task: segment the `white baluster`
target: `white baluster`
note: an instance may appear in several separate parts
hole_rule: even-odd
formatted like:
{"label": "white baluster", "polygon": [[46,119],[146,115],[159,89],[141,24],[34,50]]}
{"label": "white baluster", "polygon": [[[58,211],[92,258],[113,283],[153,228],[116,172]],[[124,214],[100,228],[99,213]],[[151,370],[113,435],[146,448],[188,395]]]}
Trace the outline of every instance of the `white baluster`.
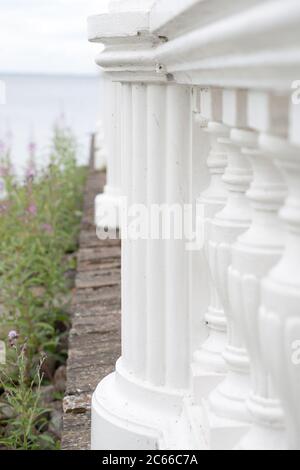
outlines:
{"label": "white baluster", "polygon": [[300,151],[299,147],[293,146],[285,140],[267,135],[261,135],[260,140],[261,147],[276,157],[277,164],[283,172],[288,189],[288,196],[281,212],[282,218],[286,223],[287,237],[284,252],[280,261],[271,271],[262,284],[262,305],[260,313],[260,329],[264,359],[270,372],[284,409],[290,448],[300,450],[300,375],[299,356],[300,324],[300,315],[299,311],[300,299]]}
{"label": "white baluster", "polygon": [[[243,322],[243,331],[251,363],[251,393],[247,404],[254,422],[249,431],[239,444],[238,449],[286,449],[286,437],[282,409],[279,401],[274,392],[269,375],[263,361],[262,347],[259,332],[259,309],[261,298],[261,281],[280,258],[284,244],[284,235],[283,226],[278,217],[278,212],[285,198],[286,190],[282,176],[276,166],[272,156],[260,148],[258,142],[259,133],[251,132],[256,138],[256,142],[243,149],[243,153],[248,156],[251,162],[254,174],[254,179],[248,194],[252,207],[253,214],[252,223],[248,231],[240,237],[233,249],[233,261],[231,271],[232,281],[242,293],[241,318]],[[261,132],[270,131],[284,135],[287,128],[287,98],[280,96],[274,96],[264,92],[250,91],[248,95],[248,118],[249,126]]]}
{"label": "white baluster", "polygon": [[[188,247],[189,251],[190,277],[189,289],[190,303],[189,318],[190,316],[190,346],[192,356],[195,353],[207,338],[208,330],[204,317],[207,312],[210,296],[210,282],[208,272],[208,265],[204,250],[204,246],[203,219],[202,214],[203,210],[202,206],[198,205],[199,194],[209,185],[210,177],[207,165],[207,155],[209,154],[210,146],[209,135],[204,128],[207,124],[207,120],[203,119],[200,113],[200,101],[202,90],[198,87],[192,87],[192,122],[191,137],[192,145],[191,149],[192,155],[192,171],[191,198],[193,210],[192,221],[193,237]],[[197,359],[192,357],[191,369],[192,379],[193,396],[195,399],[198,394],[196,390],[198,377],[197,364]]]}
{"label": "white baluster", "polygon": [[[229,192],[227,203],[224,209],[216,215],[212,222],[210,249],[214,254],[214,263],[213,270],[219,295],[227,318],[228,336],[228,341],[224,355],[228,368],[225,380],[209,395],[210,412],[220,418],[225,418],[231,422],[216,424],[216,428],[221,427],[224,431],[221,437],[218,433],[211,432],[212,446],[221,447],[232,446],[235,440],[247,427],[247,423],[250,419],[246,406],[246,399],[249,392],[249,361],[241,332],[240,314],[239,305],[241,301],[240,293],[229,282],[228,272],[232,261],[232,247],[238,237],[250,226],[251,214],[249,203],[246,196],[252,177],[251,167],[246,156],[241,153],[241,149],[249,135],[246,131],[236,126],[246,126],[246,104],[244,92],[225,91],[223,105],[224,121],[227,125],[234,126],[230,134],[230,139],[221,139],[228,149],[228,164],[224,177]],[[231,429],[230,434],[225,430],[229,428]],[[219,436],[214,442],[214,435]]]}
{"label": "white baluster", "polygon": [[233,247],[232,258],[232,264],[229,275],[233,293],[240,295],[240,300],[237,306],[242,324],[242,328],[251,362],[252,391],[247,404],[254,421],[251,429],[239,444],[239,449],[284,449],[286,444],[282,412],[278,401],[275,396],[268,376],[263,365],[258,316],[260,301],[260,282],[279,259],[283,249],[284,235],[278,216],[278,211],[285,197],[285,187],[280,174],[270,158],[257,147],[257,142],[253,143],[253,137],[258,138],[254,132],[249,131],[249,139],[253,145],[243,149],[243,153],[249,158],[252,164],[254,175],[254,180],[248,193],[253,210],[252,223],[248,231],[240,237]]}
{"label": "white baluster", "polygon": [[[194,382],[194,394],[196,399],[206,397],[225,375],[226,365],[223,356],[227,338],[226,331],[226,318],[218,295],[213,277],[214,251],[209,250],[209,242],[211,238],[211,220],[225,205],[228,195],[223,179],[224,172],[227,165],[227,153],[219,139],[230,135],[227,127],[219,121],[210,120],[204,130],[209,134],[211,147],[207,161],[210,177],[209,187],[202,192],[197,202],[198,207],[201,207],[201,216],[203,220],[199,221],[198,226],[199,230],[203,231],[206,257],[209,266],[208,271],[211,277],[210,284],[210,294],[211,300],[205,318],[208,328],[208,338],[194,354],[193,370],[195,375]],[[221,90],[202,90],[201,95],[201,110],[200,119],[209,118],[222,119],[222,95]]]}

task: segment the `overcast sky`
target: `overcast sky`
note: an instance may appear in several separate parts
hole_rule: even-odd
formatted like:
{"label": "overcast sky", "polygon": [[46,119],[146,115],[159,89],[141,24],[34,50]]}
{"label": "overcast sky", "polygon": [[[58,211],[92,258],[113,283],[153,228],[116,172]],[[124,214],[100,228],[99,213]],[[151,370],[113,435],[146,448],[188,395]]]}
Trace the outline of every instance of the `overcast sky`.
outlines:
{"label": "overcast sky", "polygon": [[96,74],[97,70],[94,60],[100,45],[88,43],[87,36],[86,18],[90,15],[99,13],[105,6],[109,0],[0,0],[0,74],[5,72],[67,74]]}

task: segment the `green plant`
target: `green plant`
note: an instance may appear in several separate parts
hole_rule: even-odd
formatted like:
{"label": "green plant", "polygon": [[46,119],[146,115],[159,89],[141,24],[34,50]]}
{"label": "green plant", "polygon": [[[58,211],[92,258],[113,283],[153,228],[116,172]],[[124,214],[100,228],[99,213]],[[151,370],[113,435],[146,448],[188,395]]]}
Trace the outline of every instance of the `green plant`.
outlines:
{"label": "green plant", "polygon": [[[0,302],[2,313],[0,317],[0,339],[4,339],[10,330],[18,331],[20,344],[26,344],[26,348],[19,355],[14,366],[13,350],[9,350],[9,365],[5,373],[6,380],[2,379],[4,394],[0,399],[12,400],[16,411],[16,418],[6,426],[10,431],[9,436],[3,437],[2,444],[16,448],[27,448],[29,442],[31,446],[41,446],[43,441],[49,439],[48,445],[56,446],[47,434],[39,432],[30,434],[30,439],[19,439],[18,433],[21,429],[24,437],[26,421],[31,430],[33,420],[35,430],[40,411],[35,400],[41,382],[52,380],[53,367],[48,367],[49,363],[58,365],[66,360],[66,351],[60,346],[61,340],[69,325],[68,307],[70,287],[65,274],[68,269],[74,269],[74,258],[69,255],[77,249],[77,236],[80,224],[83,187],[87,169],[78,167],[76,163],[77,146],[74,138],[68,129],[55,128],[48,166],[37,173],[33,155],[31,155],[26,173],[25,185],[17,182],[12,173],[8,154],[1,162],[1,175],[5,182],[7,198],[0,206]],[[18,404],[21,395],[27,403],[28,413],[24,413]],[[44,373],[39,383],[37,372],[40,374],[41,366]],[[41,365],[39,358],[44,355],[48,357]]]}
{"label": "green plant", "polygon": [[26,353],[26,345],[20,346],[13,346],[15,357],[15,366],[17,370],[17,376],[15,381],[4,369],[1,370],[0,379],[0,383],[4,390],[4,398],[11,411],[11,415],[10,419],[2,420],[2,424],[8,424],[8,426],[3,428],[3,432],[0,438],[0,445],[10,449],[17,449],[32,450],[40,448],[43,443],[48,445],[55,446],[55,442],[53,438],[40,432],[47,422],[46,415],[47,410],[40,405],[41,401],[41,393],[40,393],[43,377],[41,370],[44,358],[41,358],[35,371],[32,381],[28,385],[26,374],[28,359]]}

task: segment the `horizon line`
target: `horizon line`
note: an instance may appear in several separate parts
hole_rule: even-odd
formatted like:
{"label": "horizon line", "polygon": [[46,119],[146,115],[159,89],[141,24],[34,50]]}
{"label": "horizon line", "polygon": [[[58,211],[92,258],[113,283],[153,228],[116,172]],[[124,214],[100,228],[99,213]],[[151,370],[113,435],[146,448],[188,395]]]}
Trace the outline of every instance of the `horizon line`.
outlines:
{"label": "horizon line", "polygon": [[73,78],[98,78],[99,74],[96,72],[95,74],[89,73],[62,73],[56,72],[58,73],[44,72],[31,72],[11,71],[0,71],[0,80],[2,76],[29,76],[42,77]]}

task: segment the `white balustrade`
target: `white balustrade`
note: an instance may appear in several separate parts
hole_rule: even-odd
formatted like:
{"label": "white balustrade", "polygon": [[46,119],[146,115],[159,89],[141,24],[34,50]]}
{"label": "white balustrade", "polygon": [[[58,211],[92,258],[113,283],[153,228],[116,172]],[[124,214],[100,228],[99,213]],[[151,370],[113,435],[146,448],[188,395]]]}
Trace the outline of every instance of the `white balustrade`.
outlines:
{"label": "white balustrade", "polygon": [[[293,82],[300,77],[300,6],[297,0],[256,0],[212,2],[208,0],[159,0],[155,1],[120,0],[111,2],[107,12],[89,18],[89,39],[105,45],[97,60],[107,78],[104,134],[107,144],[107,186],[96,202],[96,223],[111,228],[120,227],[122,238],[122,356],[117,363],[115,372],[100,382],[92,398],[92,449],[267,449],[300,449],[300,179],[300,106]],[[183,223],[195,198],[197,240],[192,251]],[[169,222],[179,208],[184,236],[163,237],[166,222],[165,206]],[[159,215],[159,228],[153,222],[152,213]],[[111,208],[120,210],[117,218],[112,217]],[[145,234],[141,237],[136,236],[136,228]]]}

